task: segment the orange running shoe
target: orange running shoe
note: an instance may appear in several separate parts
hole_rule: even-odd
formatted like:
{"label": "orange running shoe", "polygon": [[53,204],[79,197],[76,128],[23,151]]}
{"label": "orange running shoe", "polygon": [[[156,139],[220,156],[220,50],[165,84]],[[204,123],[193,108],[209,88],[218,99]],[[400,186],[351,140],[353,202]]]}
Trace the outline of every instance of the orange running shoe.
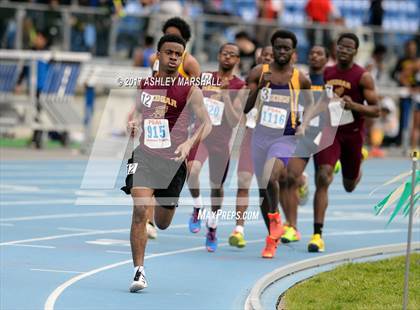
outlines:
{"label": "orange running shoe", "polygon": [[267,236],[266,239],[266,244],[264,250],[263,248],[262,257],[265,258],[273,258],[275,255],[277,247],[278,242],[279,241],[274,239],[269,236]]}
{"label": "orange running shoe", "polygon": [[281,217],[279,213],[268,213],[269,223],[270,221],[269,226],[270,236],[271,238],[276,240],[280,239],[284,232],[283,226],[282,224]]}

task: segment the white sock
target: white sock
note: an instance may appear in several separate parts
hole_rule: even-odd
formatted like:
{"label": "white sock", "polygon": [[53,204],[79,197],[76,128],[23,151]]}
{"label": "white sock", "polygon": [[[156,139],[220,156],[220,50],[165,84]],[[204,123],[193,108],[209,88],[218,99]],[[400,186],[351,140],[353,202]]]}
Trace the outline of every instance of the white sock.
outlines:
{"label": "white sock", "polygon": [[201,208],[203,207],[202,196],[200,195],[197,197],[193,197],[194,207],[197,208]]}
{"label": "white sock", "polygon": [[143,266],[135,266],[134,269],[134,275],[136,274],[137,270],[138,270],[144,274],[142,275],[145,275],[145,271]]}
{"label": "white sock", "polygon": [[235,231],[241,233],[243,236],[244,234],[244,226],[238,225],[235,227]]}
{"label": "white sock", "polygon": [[207,222],[207,226],[210,228],[216,229],[217,228],[217,224],[218,220],[216,214],[216,212],[210,212]]}

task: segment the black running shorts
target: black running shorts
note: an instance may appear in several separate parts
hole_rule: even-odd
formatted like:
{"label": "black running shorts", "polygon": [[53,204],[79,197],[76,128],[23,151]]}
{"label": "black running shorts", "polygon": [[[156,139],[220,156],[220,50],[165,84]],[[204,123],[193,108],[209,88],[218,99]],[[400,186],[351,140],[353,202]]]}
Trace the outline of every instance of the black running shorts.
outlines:
{"label": "black running shorts", "polygon": [[154,189],[154,197],[160,206],[171,209],[176,207],[178,204],[179,197],[185,182],[187,174],[187,170],[185,162],[180,163],[169,159],[165,159],[148,153],[138,147],[132,152],[132,157],[128,160],[127,167],[127,174],[125,182],[125,186],[120,189],[130,196],[132,187],[144,187]]}

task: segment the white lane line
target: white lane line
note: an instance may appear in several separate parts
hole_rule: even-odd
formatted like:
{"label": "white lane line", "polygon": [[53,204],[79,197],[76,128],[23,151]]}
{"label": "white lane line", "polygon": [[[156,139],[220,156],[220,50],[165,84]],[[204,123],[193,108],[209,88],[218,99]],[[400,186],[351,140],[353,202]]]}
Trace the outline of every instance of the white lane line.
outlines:
{"label": "white lane line", "polygon": [[124,254],[130,254],[131,256],[131,252],[129,251],[120,251],[110,250],[105,251],[108,253]]}
{"label": "white lane line", "polygon": [[[62,284],[55,289],[48,297],[44,306],[44,310],[54,310],[54,306],[56,301],[59,297],[64,291],[66,289],[75,283],[83,279],[91,276],[97,273],[118,267],[127,264],[132,263],[132,259],[128,259],[123,261],[101,267],[82,274],[72,278]],[[184,249],[160,253],[145,256],[145,260],[153,258],[174,255],[184,253],[198,251],[206,249],[203,245],[198,247],[188,248]],[[406,229],[386,229],[382,230],[374,230],[373,233],[386,233],[405,232]],[[364,235],[373,231],[353,231],[351,235]],[[343,233],[336,232],[338,233],[325,234],[332,236],[344,235],[350,232],[341,232]],[[263,242],[265,239],[260,239],[256,240],[250,240],[246,243],[256,243]],[[218,246],[223,247],[228,245],[228,243],[223,243]],[[420,229],[414,229],[414,231],[420,231]],[[311,235],[306,235],[302,237],[308,237]]]}
{"label": "white lane line", "polygon": [[3,191],[22,192],[36,192],[40,191],[40,188],[36,186],[15,185],[11,184],[0,184],[0,190],[3,194],[5,192]]}
{"label": "white lane line", "polygon": [[74,204],[76,200],[74,199],[62,199],[44,200],[40,200],[36,199],[38,200],[29,200],[9,201],[1,201],[0,205],[4,207],[4,206],[25,205],[31,205],[29,206],[36,205],[44,205],[65,204]]}
{"label": "white lane line", "polygon": [[[72,278],[62,284],[55,289],[49,296],[44,306],[44,310],[53,310],[55,303],[59,296],[63,293],[65,289],[77,282],[83,279],[91,276],[95,274],[100,272],[118,267],[132,262],[132,259],[129,259],[109,265],[104,266],[79,275]],[[145,256],[145,260],[151,259],[153,258],[174,255],[191,252],[203,250],[204,246],[189,248],[153,254]],[[221,244],[218,246],[225,246],[228,244]]]}
{"label": "white lane line", "polygon": [[15,225],[11,223],[10,223],[0,223],[0,226],[5,226],[10,227]]}
{"label": "white lane line", "polygon": [[40,269],[32,268],[29,270],[34,271],[48,272],[63,273],[80,274],[81,274],[84,272],[76,271],[61,270],[47,269]]}
{"label": "white lane line", "polygon": [[56,229],[64,231],[82,232],[97,232],[101,230],[93,229],[76,228],[66,227],[59,227]]}
{"label": "white lane line", "polygon": [[20,244],[30,242],[42,241],[49,240],[53,240],[72,237],[86,236],[93,235],[103,234],[118,233],[127,232],[130,230],[128,229],[115,229],[113,230],[103,230],[101,231],[87,232],[70,234],[56,235],[44,237],[29,239],[11,241],[0,243],[0,246],[9,245]]}
{"label": "white lane line", "polygon": [[101,212],[79,213],[73,213],[59,214],[55,214],[36,216],[19,217],[7,218],[2,218],[1,217],[0,222],[6,222],[27,221],[37,220],[54,219],[72,218],[87,217],[100,217],[113,216],[128,215],[132,213],[130,210],[130,212],[126,211],[118,211],[110,212],[112,211],[108,212]]}
{"label": "white lane line", "polygon": [[57,247],[53,246],[37,245],[18,244],[7,244],[7,246],[11,246],[26,247],[39,248],[54,249]]}

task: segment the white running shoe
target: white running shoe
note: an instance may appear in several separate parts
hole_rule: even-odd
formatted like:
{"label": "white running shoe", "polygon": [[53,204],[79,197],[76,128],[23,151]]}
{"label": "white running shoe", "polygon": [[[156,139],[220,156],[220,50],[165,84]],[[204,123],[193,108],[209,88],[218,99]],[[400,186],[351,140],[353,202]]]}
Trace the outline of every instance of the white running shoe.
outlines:
{"label": "white running shoe", "polygon": [[129,288],[130,292],[134,293],[148,287],[147,281],[146,281],[144,269],[141,271],[140,272],[140,267],[136,270],[133,281]]}
{"label": "white running shoe", "polygon": [[153,223],[149,221],[148,220],[146,225],[147,235],[150,240],[151,239],[156,239],[157,237],[157,230]]}

